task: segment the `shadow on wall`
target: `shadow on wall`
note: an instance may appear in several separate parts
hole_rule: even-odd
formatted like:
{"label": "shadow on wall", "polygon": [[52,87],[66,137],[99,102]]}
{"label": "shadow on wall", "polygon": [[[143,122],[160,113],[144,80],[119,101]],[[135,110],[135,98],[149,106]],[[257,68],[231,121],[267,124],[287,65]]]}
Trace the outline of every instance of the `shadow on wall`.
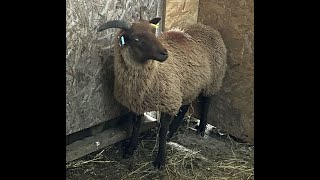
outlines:
{"label": "shadow on wall", "polygon": [[[113,48],[111,48],[103,53],[100,57],[100,59],[103,63],[101,73],[101,81],[103,93],[103,97],[104,109],[106,114],[112,114],[116,113],[120,115],[122,115],[128,112],[125,107],[118,103],[114,97],[113,93],[114,89],[114,63]],[[110,107],[116,108],[114,109],[110,109]]]}

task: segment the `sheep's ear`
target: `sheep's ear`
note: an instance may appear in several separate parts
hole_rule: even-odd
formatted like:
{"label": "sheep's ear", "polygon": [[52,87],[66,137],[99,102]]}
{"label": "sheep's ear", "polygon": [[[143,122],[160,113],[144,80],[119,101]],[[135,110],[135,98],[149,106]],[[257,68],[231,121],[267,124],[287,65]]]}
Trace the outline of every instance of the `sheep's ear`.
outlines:
{"label": "sheep's ear", "polygon": [[154,24],[156,24],[154,25],[158,24],[161,19],[161,18],[158,17],[150,20],[149,19],[149,23]]}

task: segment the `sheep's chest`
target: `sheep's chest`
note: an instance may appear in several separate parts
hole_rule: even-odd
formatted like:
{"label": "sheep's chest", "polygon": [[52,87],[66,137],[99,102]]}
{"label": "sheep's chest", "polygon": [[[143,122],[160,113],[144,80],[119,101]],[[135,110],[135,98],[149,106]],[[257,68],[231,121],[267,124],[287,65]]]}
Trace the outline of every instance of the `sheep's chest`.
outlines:
{"label": "sheep's chest", "polygon": [[138,114],[151,111],[157,111],[166,112],[171,114],[175,114],[178,110],[181,104],[181,100],[176,93],[171,93],[174,91],[169,87],[172,87],[170,80],[161,79],[157,79],[147,78],[141,75],[132,75],[130,76],[116,76],[115,87],[115,92],[114,90],[115,97],[119,102],[130,110]]}

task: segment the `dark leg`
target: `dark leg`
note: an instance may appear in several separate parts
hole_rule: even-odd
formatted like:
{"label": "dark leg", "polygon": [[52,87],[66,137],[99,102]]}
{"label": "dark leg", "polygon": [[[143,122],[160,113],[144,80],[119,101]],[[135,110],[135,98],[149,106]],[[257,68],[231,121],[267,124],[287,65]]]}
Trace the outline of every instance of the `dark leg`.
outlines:
{"label": "dark leg", "polygon": [[141,119],[142,115],[137,115],[134,113],[132,113],[131,116],[133,124],[133,129],[129,144],[128,145],[125,149],[124,151],[123,158],[127,158],[133,155],[138,145],[139,130],[141,125]]}
{"label": "dark leg", "polygon": [[183,105],[181,106],[177,115],[174,119],[170,125],[169,130],[168,138],[167,140],[171,139],[172,137],[179,127],[188,109],[190,105],[190,104],[186,105]]}
{"label": "dark leg", "polygon": [[163,114],[160,120],[160,125],[161,125],[159,133],[159,147],[157,156],[154,162],[154,166],[159,169],[163,169],[164,165],[165,167],[166,151],[166,137],[172,118],[170,115],[164,114]]}
{"label": "dark leg", "polygon": [[202,107],[202,111],[200,117],[201,115],[200,119],[200,123],[199,126],[195,127],[197,128],[197,134],[200,134],[203,138],[206,127],[207,123],[207,115],[209,107],[210,101],[209,101],[210,99],[209,98],[202,95],[200,95],[200,102]]}

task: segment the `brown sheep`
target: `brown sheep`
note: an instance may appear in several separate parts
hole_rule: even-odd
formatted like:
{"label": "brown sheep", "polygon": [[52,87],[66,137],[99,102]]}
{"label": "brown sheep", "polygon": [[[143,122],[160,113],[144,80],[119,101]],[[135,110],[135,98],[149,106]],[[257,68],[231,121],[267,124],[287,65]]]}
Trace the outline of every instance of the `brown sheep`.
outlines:
{"label": "brown sheep", "polygon": [[191,102],[201,95],[204,108],[197,131],[203,136],[207,122],[206,117],[209,105],[208,97],[214,94],[220,89],[226,70],[226,48],[219,32],[208,26],[198,23],[187,27],[184,31],[177,29],[173,29],[163,33],[157,38],[155,35],[155,29],[151,24],[157,24],[161,18],[155,18],[149,21],[141,19],[138,21],[130,24],[124,21],[118,20],[110,21],[100,26],[97,31],[102,31],[108,28],[121,28],[116,37],[114,46],[115,52],[114,63],[115,83],[114,94],[115,98],[131,112],[134,125],[132,136],[125,152],[124,157],[132,155],[137,146],[138,134],[141,122],[141,117],[145,112],[154,111],[160,111],[162,114],[160,122],[159,141],[159,149],[154,165],[160,169],[165,166],[166,149],[165,144],[168,131],[169,129],[169,139],[177,129]]}

